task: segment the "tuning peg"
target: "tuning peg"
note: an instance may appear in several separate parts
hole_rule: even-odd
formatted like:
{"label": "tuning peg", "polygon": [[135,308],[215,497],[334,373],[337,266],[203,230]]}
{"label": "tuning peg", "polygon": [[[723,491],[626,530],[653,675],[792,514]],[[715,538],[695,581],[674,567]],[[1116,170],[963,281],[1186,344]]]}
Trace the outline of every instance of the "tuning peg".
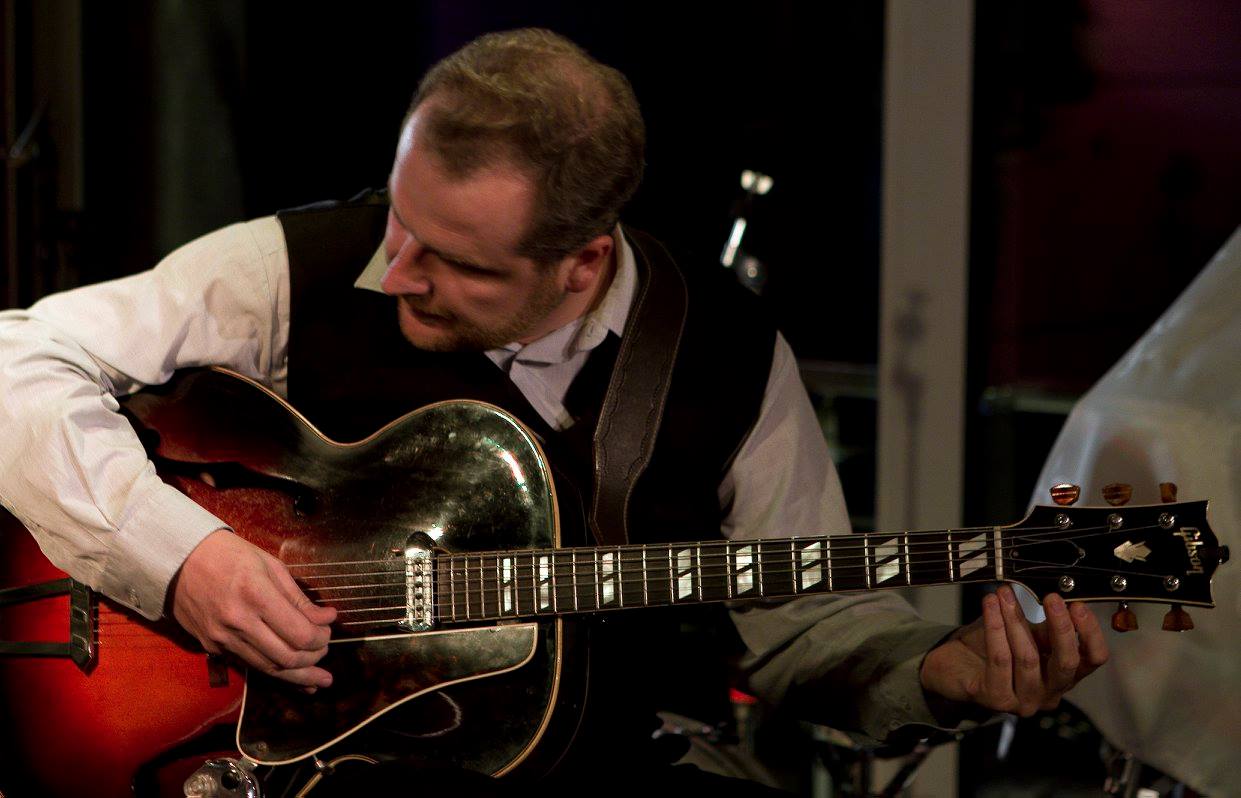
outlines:
{"label": "tuning peg", "polygon": [[1138,630],[1138,622],[1135,614],[1128,606],[1127,602],[1120,602],[1117,611],[1112,615],[1111,626],[1117,632],[1121,633]]}
{"label": "tuning peg", "polygon": [[1178,489],[1176,484],[1171,482],[1159,482],[1161,501],[1164,503],[1172,503],[1176,502]]}
{"label": "tuning peg", "polygon": [[1112,506],[1118,506],[1126,504],[1130,499],[1132,495],[1132,486],[1124,483],[1111,483],[1104,486],[1102,490],[1102,494],[1105,501]]}
{"label": "tuning peg", "polygon": [[1056,505],[1063,506],[1068,506],[1074,504],[1080,496],[1080,487],[1069,483],[1061,483],[1050,488],[1050,492],[1052,500]]}
{"label": "tuning peg", "polygon": [[1173,604],[1164,618],[1162,628],[1166,631],[1175,631],[1179,632],[1194,629],[1194,624],[1188,613],[1178,604]]}

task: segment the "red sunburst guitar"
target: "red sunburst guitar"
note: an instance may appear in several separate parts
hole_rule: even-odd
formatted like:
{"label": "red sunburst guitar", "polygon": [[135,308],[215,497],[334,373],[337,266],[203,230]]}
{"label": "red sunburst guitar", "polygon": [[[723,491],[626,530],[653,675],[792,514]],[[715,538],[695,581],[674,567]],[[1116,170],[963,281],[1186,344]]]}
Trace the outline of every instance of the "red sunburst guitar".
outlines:
{"label": "red sunburst guitar", "polygon": [[552,767],[570,743],[584,704],[585,617],[599,612],[819,593],[1000,580],[1022,583],[1041,598],[1054,591],[1073,601],[1147,601],[1211,607],[1211,575],[1227,555],[1207,525],[1205,501],[1105,508],[1039,507],[1014,526],[840,536],[595,547],[568,545],[561,535],[557,494],[540,447],[528,430],[498,408],[475,402],[446,402],[413,412],[361,442],[341,445],[326,439],[289,406],[250,380],[212,369],[180,373],[170,384],[129,397],[123,405],[164,477],[251,540],[282,559],[311,598],[339,609],[325,665],[334,675],[334,686],[312,695],[211,662],[170,623],[152,624],[67,578],[44,559],[27,532],[11,520],[4,528],[0,606],[0,701],[8,745],[0,763],[0,792],[7,794],[180,795],[182,781],[206,759],[226,753],[259,765],[255,784],[321,760],[400,755],[497,775],[539,773]]}

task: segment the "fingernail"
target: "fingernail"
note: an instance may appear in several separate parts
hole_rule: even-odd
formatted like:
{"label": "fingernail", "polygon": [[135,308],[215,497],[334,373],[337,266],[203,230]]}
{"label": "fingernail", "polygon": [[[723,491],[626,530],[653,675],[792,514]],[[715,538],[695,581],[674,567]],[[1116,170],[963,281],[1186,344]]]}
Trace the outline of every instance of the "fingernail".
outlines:
{"label": "fingernail", "polygon": [[1004,603],[1010,607],[1016,604],[1016,599],[1012,589],[1005,587],[1001,587],[998,592]]}

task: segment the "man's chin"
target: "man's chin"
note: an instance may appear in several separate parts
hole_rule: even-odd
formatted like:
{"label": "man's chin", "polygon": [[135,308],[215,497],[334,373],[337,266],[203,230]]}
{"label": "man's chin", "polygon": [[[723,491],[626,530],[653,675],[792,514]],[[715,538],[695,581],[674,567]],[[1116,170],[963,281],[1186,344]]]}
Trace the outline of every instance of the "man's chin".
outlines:
{"label": "man's chin", "polygon": [[417,349],[432,352],[455,352],[484,351],[490,347],[483,342],[476,342],[454,330],[441,326],[430,327],[402,317],[400,327],[403,337]]}

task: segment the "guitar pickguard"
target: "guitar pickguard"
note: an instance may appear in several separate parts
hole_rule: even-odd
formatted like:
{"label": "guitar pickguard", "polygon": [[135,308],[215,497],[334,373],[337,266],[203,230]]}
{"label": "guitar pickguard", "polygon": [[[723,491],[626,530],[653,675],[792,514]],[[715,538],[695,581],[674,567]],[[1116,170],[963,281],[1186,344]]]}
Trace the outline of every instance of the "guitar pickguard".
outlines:
{"label": "guitar pickguard", "polygon": [[[500,674],[526,664],[535,656],[538,640],[538,624],[530,623],[395,636],[333,643],[320,665],[333,674],[333,685],[312,695],[261,674],[250,674],[237,745],[244,754],[263,764],[286,764],[317,753],[378,716],[441,687]],[[455,730],[461,720],[454,711],[414,734],[435,736]]]}

